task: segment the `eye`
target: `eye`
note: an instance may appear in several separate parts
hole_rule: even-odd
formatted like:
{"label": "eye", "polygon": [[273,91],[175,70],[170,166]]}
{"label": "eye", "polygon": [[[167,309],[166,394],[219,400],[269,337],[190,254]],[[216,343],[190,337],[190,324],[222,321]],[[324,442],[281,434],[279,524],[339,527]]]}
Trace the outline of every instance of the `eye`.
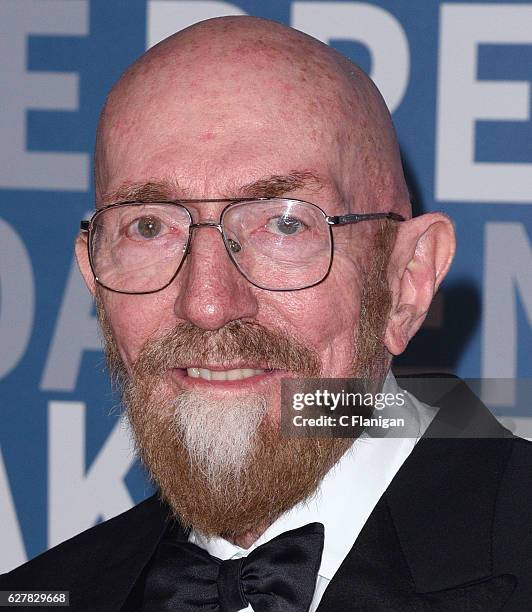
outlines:
{"label": "eye", "polygon": [[307,226],[300,220],[295,217],[293,217],[286,215],[270,219],[266,225],[269,229],[275,233],[285,235],[292,235],[304,230]]}
{"label": "eye", "polygon": [[164,229],[163,224],[160,219],[154,216],[146,216],[137,219],[128,226],[127,231],[128,237],[135,239],[142,239],[149,240],[158,237]]}

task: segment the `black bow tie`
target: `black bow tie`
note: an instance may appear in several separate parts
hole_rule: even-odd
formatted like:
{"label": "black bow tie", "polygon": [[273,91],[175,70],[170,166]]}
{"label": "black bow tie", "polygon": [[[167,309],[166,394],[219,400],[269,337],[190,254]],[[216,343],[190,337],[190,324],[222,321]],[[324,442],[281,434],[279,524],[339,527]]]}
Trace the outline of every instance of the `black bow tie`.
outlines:
{"label": "black bow tie", "polygon": [[145,584],[143,612],[235,612],[245,608],[250,604],[255,612],[307,612],[312,600],[323,548],[324,530],[322,523],[312,523],[305,526],[282,534],[255,549],[245,558],[221,561],[194,544],[170,536],[161,541]]}

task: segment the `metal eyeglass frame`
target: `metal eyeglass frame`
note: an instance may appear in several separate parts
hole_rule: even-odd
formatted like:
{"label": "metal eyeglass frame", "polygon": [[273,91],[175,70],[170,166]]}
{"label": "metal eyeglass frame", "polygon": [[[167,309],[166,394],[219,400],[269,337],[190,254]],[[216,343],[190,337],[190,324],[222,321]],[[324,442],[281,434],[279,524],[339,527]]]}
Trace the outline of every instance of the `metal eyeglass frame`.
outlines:
{"label": "metal eyeglass frame", "polygon": [[[393,212],[367,213],[353,213],[342,215],[328,215],[316,204],[299,199],[276,197],[265,197],[261,198],[238,198],[204,199],[167,200],[159,201],[143,201],[135,200],[118,202],[103,207],[96,211],[89,220],[81,220],[80,225],[80,231],[88,233],[87,246],[89,262],[96,282],[105,289],[116,293],[136,295],[150,294],[164,290],[175,280],[190,251],[193,230],[202,227],[216,228],[220,232],[225,247],[231,261],[242,275],[253,285],[261,289],[271,291],[298,291],[318,285],[326,279],[330,271],[333,260],[334,244],[332,227],[358,223],[367,220],[388,219],[400,222],[405,221],[405,217]],[[306,204],[313,207],[321,213],[329,228],[330,244],[329,265],[325,274],[321,279],[310,285],[294,289],[271,289],[262,286],[250,280],[246,274],[242,271],[232,255],[229,240],[224,232],[223,217],[232,205],[247,202],[257,202],[276,200]],[[107,286],[99,280],[94,268],[91,251],[94,222],[105,211],[125,205],[159,205],[157,204],[172,205],[183,208],[188,214],[190,223],[188,240],[184,249],[182,259],[170,280],[163,286],[157,289],[148,291],[126,291],[114,289]],[[213,203],[224,203],[228,202],[221,212],[218,223],[210,221],[194,223],[190,212],[184,204]]]}

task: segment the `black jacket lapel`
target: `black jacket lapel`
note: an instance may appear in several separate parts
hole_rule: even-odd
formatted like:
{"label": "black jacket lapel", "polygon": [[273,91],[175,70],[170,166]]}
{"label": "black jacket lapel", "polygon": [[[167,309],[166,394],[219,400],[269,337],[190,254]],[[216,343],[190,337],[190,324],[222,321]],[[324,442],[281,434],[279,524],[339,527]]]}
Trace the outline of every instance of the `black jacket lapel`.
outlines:
{"label": "black jacket lapel", "polygon": [[492,531],[497,494],[512,448],[512,438],[510,432],[503,428],[463,382],[440,401],[440,411],[396,476],[384,496],[389,508],[404,553],[418,590],[422,592],[445,589],[455,584],[471,582],[490,575],[493,570],[491,561]]}
{"label": "black jacket lapel", "polygon": [[495,576],[484,576],[473,582],[457,584],[445,589],[420,592],[403,553],[390,511],[384,499],[381,499],[353,547],[326,590],[316,612],[351,612],[355,611],[404,612],[438,612],[459,610],[463,612],[473,610],[480,612],[500,610],[511,596],[515,587],[515,578],[509,575]]}
{"label": "black jacket lapel", "polygon": [[501,608],[514,591],[516,581],[513,575],[494,575],[492,562],[493,524],[498,490],[511,450],[511,434],[504,429],[462,382],[439,400],[440,411],[422,439],[408,458],[375,508],[351,551],[329,585],[318,608],[319,612],[363,610],[493,610]]}

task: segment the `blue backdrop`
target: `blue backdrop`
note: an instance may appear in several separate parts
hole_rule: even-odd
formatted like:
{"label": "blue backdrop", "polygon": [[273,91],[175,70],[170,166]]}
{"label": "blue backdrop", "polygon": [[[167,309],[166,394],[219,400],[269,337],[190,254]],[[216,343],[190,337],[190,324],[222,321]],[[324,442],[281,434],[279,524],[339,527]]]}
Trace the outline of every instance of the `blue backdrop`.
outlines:
{"label": "blue backdrop", "polygon": [[[456,260],[422,330],[396,365],[403,369],[445,370],[469,377],[523,378],[532,376],[531,338],[532,312],[532,136],[530,83],[532,72],[532,2],[441,2],[437,0],[376,0],[360,2],[234,0],[230,2],[193,0],[0,0],[0,32],[2,103],[0,110],[0,341],[1,428],[0,433],[0,573],[99,521],[113,516],[146,496],[151,488],[132,456],[128,435],[106,377],[91,299],[83,286],[73,260],[73,242],[80,220],[93,209],[91,155],[98,112],[110,87],[129,63],[161,38],[200,19],[225,14],[253,14],[279,20],[318,37],[358,62],[377,81],[394,116],[416,211],[443,210],[455,220],[459,244]],[[512,419],[519,432],[532,436],[527,410],[514,409],[510,390],[491,402],[493,410]]]}

